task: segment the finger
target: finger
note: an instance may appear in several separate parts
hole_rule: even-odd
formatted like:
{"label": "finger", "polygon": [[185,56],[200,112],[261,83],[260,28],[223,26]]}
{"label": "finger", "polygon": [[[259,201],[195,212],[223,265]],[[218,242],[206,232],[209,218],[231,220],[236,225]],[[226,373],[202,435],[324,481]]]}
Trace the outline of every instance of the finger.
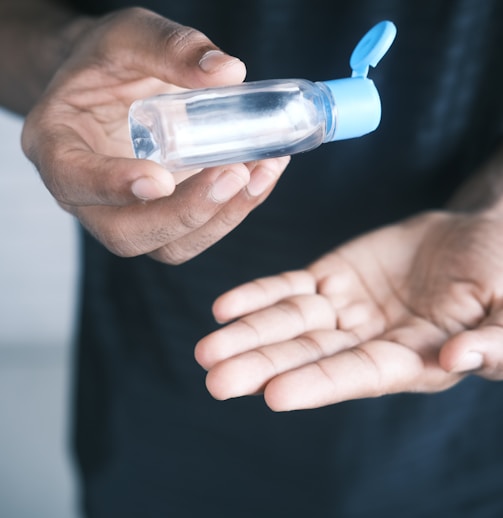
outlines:
{"label": "finger", "polygon": [[121,59],[133,69],[158,78],[166,82],[189,88],[194,88],[241,83],[246,75],[246,68],[240,60],[223,52],[200,31],[174,22],[145,9],[133,8],[124,11],[110,22],[118,29],[112,31],[108,30],[103,52],[107,54],[107,49],[111,49],[114,53],[120,52]]}
{"label": "finger", "polygon": [[213,305],[213,314],[218,322],[223,323],[274,304],[281,300],[295,295],[316,293],[316,283],[312,275],[307,270],[299,270],[282,273],[278,275],[259,279],[246,283],[231,290],[217,298]]}
{"label": "finger", "polygon": [[[192,232],[202,226],[218,212],[227,197],[231,197],[244,188],[249,179],[249,171],[242,163],[228,168],[217,168],[200,173],[179,185],[172,196],[149,202],[119,207],[98,206],[90,207],[73,207],[73,212],[90,232],[111,251],[120,256],[128,257],[149,253]],[[180,258],[173,257],[171,263],[178,264]]]}
{"label": "finger", "polygon": [[271,409],[278,411],[315,408],[353,399],[375,397],[402,392],[432,392],[446,389],[459,381],[460,375],[448,374],[438,366],[431,365],[425,369],[423,358],[414,351],[397,343],[381,340],[375,340],[284,373],[272,379],[265,387],[264,398]]}
{"label": "finger", "polygon": [[325,331],[308,332],[292,341],[282,342],[259,348],[243,353],[217,364],[208,373],[206,379],[206,385],[210,393],[217,399],[226,399],[259,393],[271,379],[287,371],[309,364],[353,346],[357,343],[358,339],[350,333],[335,330]]}
{"label": "finger", "polygon": [[250,171],[250,180],[245,189],[241,189],[238,193],[227,201],[227,195],[222,198],[221,194],[212,192],[213,199],[222,199],[221,208],[205,223],[191,232],[169,243],[150,254],[154,258],[163,262],[173,263],[173,259],[177,257],[177,263],[184,262],[199,254],[211,246],[240,224],[251,211],[257,207],[269,195],[284,169],[288,163],[289,158],[279,158],[261,161],[251,164],[246,164]]}
{"label": "finger", "polygon": [[477,329],[463,332],[459,334],[447,341],[440,352],[439,361],[441,365],[447,372],[458,373],[468,373],[472,372],[489,379],[496,380],[503,380],[503,328],[499,325],[493,323],[489,323]]}
{"label": "finger", "polygon": [[[93,156],[88,142],[108,142],[114,138],[101,129],[101,125],[94,119],[90,121],[89,112],[100,106],[111,106],[116,112],[128,109],[107,95],[109,83],[114,84],[116,95],[122,98],[138,81],[134,82],[127,88],[134,76],[138,79],[153,76],[168,82],[188,87],[199,87],[242,82],[245,72],[244,66],[240,61],[221,52],[202,33],[182,26],[153,13],[142,9],[129,9],[110,17],[95,30],[96,34],[80,45],[60,75],[60,88],[52,87],[63,100],[58,104],[50,101],[41,104],[29,116],[23,132],[23,147],[27,155],[39,169],[49,189],[60,203],[69,205],[110,204],[125,204],[137,199],[154,199],[171,194],[175,180],[149,163],[128,165],[124,162],[115,166],[107,156]],[[81,76],[91,58],[104,86],[98,89],[94,84],[86,90],[81,83],[72,84],[72,72]],[[84,124],[77,124],[78,135],[66,121],[81,120]],[[125,83],[122,91],[117,85],[118,81]],[[68,104],[68,97],[76,104],[73,108]],[[75,171],[87,173],[75,175]],[[45,139],[40,140],[41,131]],[[86,139],[81,133],[87,132]],[[106,112],[107,120],[111,116]]]}
{"label": "finger", "polygon": [[95,153],[86,147],[85,143],[69,130],[55,128],[42,145],[37,147],[36,153],[26,149],[27,154],[40,172],[44,182],[48,189],[59,203],[67,205],[124,205],[141,200],[156,199],[171,195],[175,188],[175,181],[171,174],[159,165],[150,161],[125,158],[115,158]]}
{"label": "finger", "polygon": [[251,314],[203,338],[197,345],[195,351],[195,357],[199,364],[207,369],[224,360],[255,348],[274,343],[291,339],[312,330],[319,329],[334,329],[335,316],[329,303],[323,296],[315,295],[299,295],[283,299],[272,306]]}

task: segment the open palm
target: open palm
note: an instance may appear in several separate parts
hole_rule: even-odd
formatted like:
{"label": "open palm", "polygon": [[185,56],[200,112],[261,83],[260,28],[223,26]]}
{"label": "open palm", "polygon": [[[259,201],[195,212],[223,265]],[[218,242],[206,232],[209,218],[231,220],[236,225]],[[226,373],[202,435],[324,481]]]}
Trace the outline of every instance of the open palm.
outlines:
{"label": "open palm", "polygon": [[207,385],[212,394],[220,399],[263,392],[268,405],[277,411],[322,406],[345,400],[408,391],[435,392],[451,387],[470,371],[495,379],[503,378],[503,221],[489,215],[467,215],[437,212],[425,214],[405,222],[369,233],[326,255],[306,269],[257,280],[234,289],[219,298],[213,307],[216,319],[222,322],[238,319],[201,340],[196,349],[196,359],[208,370]]}

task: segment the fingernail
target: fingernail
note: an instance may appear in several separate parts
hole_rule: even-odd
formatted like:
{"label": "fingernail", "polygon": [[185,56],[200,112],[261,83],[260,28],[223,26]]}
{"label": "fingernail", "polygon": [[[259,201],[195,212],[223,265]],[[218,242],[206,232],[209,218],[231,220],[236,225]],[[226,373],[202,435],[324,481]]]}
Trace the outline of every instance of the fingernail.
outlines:
{"label": "fingernail", "polygon": [[454,372],[467,372],[479,369],[483,364],[484,359],[482,354],[478,352],[470,351],[460,358],[459,362],[455,366],[453,369]]}
{"label": "fingernail", "polygon": [[205,72],[208,73],[214,72],[223,67],[235,62],[239,62],[239,60],[228,55],[221,51],[217,50],[211,50],[206,52],[200,60],[199,63],[200,68]]}
{"label": "fingernail", "polygon": [[262,167],[261,167],[252,172],[250,181],[247,186],[248,193],[252,196],[258,196],[262,194],[276,181],[276,177],[268,170]]}
{"label": "fingernail", "polygon": [[138,198],[145,201],[149,200],[156,199],[162,196],[160,192],[159,185],[155,181],[150,178],[144,178],[140,178],[133,182],[131,189],[134,195]]}
{"label": "fingernail", "polygon": [[231,170],[223,172],[212,185],[210,193],[212,199],[218,203],[226,202],[244,188],[245,182],[243,178]]}

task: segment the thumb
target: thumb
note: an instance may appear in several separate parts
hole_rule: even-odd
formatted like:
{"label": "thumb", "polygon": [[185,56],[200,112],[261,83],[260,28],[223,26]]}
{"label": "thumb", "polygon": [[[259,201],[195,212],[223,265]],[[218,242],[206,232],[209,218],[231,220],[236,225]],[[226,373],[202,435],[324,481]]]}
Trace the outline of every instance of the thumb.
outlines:
{"label": "thumb", "polygon": [[104,52],[121,52],[121,56],[128,62],[128,66],[144,75],[153,76],[165,82],[188,88],[199,88],[241,83],[246,76],[246,67],[242,61],[225,53],[200,31],[175,22],[142,8],[131,8],[120,12],[110,19],[112,26],[108,29],[106,40],[109,46]]}
{"label": "thumb", "polygon": [[462,332],[448,340],[440,350],[439,359],[440,366],[448,372],[457,373],[466,373],[473,372],[488,379],[499,380],[503,379],[503,326],[492,323],[481,326],[476,329]]}

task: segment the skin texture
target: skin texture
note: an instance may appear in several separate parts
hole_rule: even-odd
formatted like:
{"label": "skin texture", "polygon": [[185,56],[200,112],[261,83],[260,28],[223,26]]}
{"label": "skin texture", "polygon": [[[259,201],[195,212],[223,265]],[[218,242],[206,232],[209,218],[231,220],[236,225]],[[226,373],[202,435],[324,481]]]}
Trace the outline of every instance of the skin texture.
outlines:
{"label": "skin texture", "polygon": [[[461,188],[446,211],[426,213],[360,237],[333,251],[299,271],[283,273],[240,286],[218,298],[213,308],[217,321],[228,324],[197,343],[195,358],[207,371],[208,390],[218,399],[263,393],[267,404],[276,411],[324,406],[345,400],[401,392],[434,392],[447,389],[470,373],[496,380],[503,378],[503,272],[502,151],[497,151],[492,159]],[[181,264],[201,253],[232,230],[271,192],[288,162],[288,158],[214,168],[183,178],[173,176],[152,162],[133,159],[127,132],[127,109],[134,99],[182,88],[195,88],[239,83],[245,78],[245,65],[238,59],[227,55],[197,30],[184,27],[143,9],[125,9],[97,19],[78,16],[55,2],[44,0],[5,0],[0,6],[0,100],[1,104],[27,116],[21,144],[55,199],[113,253],[123,256],[146,254],[168,264]]]}
{"label": "skin texture", "polygon": [[[35,165],[48,189],[63,208],[78,218],[85,228],[112,252],[125,257],[145,254],[169,264],[183,263],[202,252],[229,232],[267,197],[289,161],[288,157],[208,169],[187,178],[176,177],[151,161],[133,159],[128,133],[128,108],[135,99],[183,88],[197,88],[239,83],[245,78],[246,69],[241,61],[224,53],[197,30],[182,26],[143,9],[135,8],[117,12],[100,19],[62,17],[57,10],[51,27],[59,27],[60,39],[47,37],[48,47],[58,49],[54,40],[64,42],[71,33],[72,41],[45,61],[55,69],[45,89],[40,79],[41,94],[27,116],[22,138],[24,152]],[[12,106],[24,106],[30,102],[12,95]],[[28,63],[33,59],[25,56],[19,61]]]}
{"label": "skin texture", "polygon": [[483,377],[498,380],[503,378],[503,221],[498,213],[466,214],[439,212],[423,214],[408,221],[367,234],[329,253],[305,269],[258,280],[241,286],[221,296],[214,304],[214,314],[220,322],[235,321],[201,340],[196,349],[196,359],[208,370],[207,387],[216,398],[221,399],[264,392],[266,403],[275,411],[318,407],[346,400],[400,392],[437,392],[451,387],[473,370]]}

